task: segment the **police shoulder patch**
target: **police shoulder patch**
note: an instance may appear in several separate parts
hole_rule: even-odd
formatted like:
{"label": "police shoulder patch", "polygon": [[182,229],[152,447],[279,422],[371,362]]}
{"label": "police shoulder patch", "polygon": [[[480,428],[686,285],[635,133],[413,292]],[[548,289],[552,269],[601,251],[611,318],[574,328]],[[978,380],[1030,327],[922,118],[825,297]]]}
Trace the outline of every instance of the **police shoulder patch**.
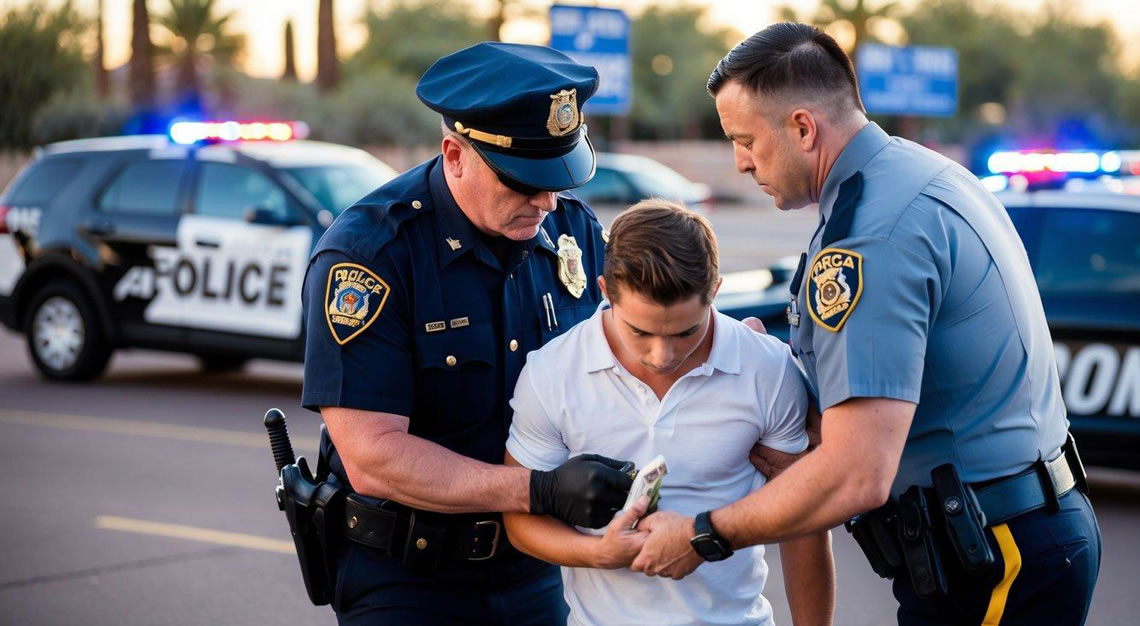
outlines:
{"label": "police shoulder patch", "polygon": [[367,329],[380,313],[390,293],[390,288],[386,282],[368,268],[354,263],[337,263],[330,268],[327,284],[325,314],[329,329],[339,345],[344,345]]}
{"label": "police shoulder patch", "polygon": [[812,318],[818,325],[832,332],[838,332],[852,313],[860,298],[862,289],[862,267],[863,259],[860,254],[849,250],[837,248],[826,248],[817,253],[812,262],[808,274],[807,307]]}

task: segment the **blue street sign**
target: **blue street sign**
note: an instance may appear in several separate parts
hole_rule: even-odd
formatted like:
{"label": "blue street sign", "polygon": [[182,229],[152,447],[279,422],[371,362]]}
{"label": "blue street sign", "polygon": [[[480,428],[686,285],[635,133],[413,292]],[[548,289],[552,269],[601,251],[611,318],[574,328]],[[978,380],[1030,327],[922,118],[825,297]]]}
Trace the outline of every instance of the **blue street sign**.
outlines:
{"label": "blue street sign", "polygon": [[598,114],[621,115],[628,113],[632,102],[632,73],[630,35],[630,20],[623,11],[616,9],[561,5],[552,5],[550,12],[551,37],[549,46],[566,54],[580,63],[594,66],[598,71],[600,78],[598,91],[585,105],[585,112]]}
{"label": "blue street sign", "polygon": [[890,114],[928,116],[953,116],[957,110],[958,56],[954,48],[923,46],[896,47],[877,44],[866,44],[859,47],[856,67],[862,100],[868,112]]}

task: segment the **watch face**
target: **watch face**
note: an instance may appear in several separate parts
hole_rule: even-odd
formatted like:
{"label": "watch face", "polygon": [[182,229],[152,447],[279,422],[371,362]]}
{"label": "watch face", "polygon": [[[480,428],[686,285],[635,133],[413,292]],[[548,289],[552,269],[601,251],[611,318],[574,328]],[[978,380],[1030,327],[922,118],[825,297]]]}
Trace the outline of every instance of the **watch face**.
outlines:
{"label": "watch face", "polygon": [[713,537],[706,535],[701,535],[693,538],[691,542],[696,552],[706,561],[717,561],[725,559],[729,554]]}

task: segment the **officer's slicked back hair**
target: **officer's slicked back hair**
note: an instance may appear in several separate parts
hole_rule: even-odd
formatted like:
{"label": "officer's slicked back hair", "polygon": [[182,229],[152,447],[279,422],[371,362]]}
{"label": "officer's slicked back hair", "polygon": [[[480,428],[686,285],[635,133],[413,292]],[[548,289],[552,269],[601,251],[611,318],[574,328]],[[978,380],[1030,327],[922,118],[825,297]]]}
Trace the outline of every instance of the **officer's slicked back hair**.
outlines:
{"label": "officer's slicked back hair", "polygon": [[628,289],[642,295],[659,304],[668,306],[699,294],[702,304],[710,303],[719,276],[717,239],[708,220],[671,202],[655,198],[639,202],[618,216],[612,224],[606,250],[604,276],[610,301],[618,301],[620,291]]}
{"label": "officer's slicked back hair", "polygon": [[847,94],[859,111],[864,112],[852,62],[835,40],[817,27],[805,24],[786,22],[772,25],[756,33],[735,47],[720,61],[708,80],[707,89],[714,98],[729,80],[743,85],[753,93],[769,96],[786,91],[815,92],[821,94]]}

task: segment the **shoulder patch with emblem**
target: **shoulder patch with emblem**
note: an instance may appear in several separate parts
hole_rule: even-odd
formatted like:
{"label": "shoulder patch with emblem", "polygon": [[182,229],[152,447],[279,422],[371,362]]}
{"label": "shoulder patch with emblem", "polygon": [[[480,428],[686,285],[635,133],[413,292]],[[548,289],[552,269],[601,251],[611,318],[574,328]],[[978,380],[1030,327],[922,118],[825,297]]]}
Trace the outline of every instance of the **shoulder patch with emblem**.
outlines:
{"label": "shoulder patch with emblem", "polygon": [[812,318],[818,325],[832,332],[838,332],[853,311],[859,300],[862,289],[862,267],[863,259],[860,254],[849,250],[837,248],[827,248],[816,254],[810,266],[807,283],[807,307]]}
{"label": "shoulder patch with emblem", "polygon": [[353,263],[337,263],[330,268],[327,284],[325,314],[329,329],[339,345],[344,345],[367,329],[380,313],[390,293],[390,288],[386,282],[366,267]]}

